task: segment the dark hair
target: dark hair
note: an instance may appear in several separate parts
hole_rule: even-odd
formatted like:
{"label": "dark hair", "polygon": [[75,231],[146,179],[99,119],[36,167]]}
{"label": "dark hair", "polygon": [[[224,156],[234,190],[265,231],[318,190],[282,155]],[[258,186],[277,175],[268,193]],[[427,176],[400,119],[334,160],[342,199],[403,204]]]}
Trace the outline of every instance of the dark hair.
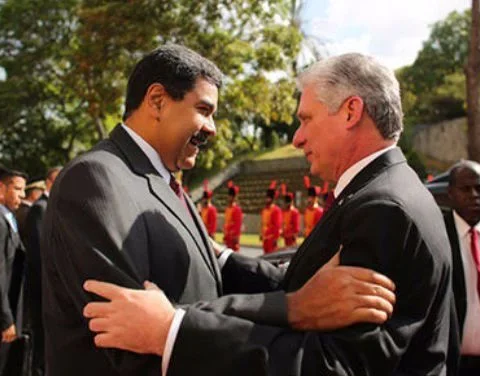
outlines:
{"label": "dark hair", "polygon": [[470,160],[460,160],[460,161],[453,165],[450,169],[448,178],[449,186],[452,187],[456,185],[457,174],[462,170],[464,169],[468,169],[474,171],[478,174],[480,174],[480,164],[474,161]]}
{"label": "dark hair", "polygon": [[3,167],[0,167],[0,179],[4,184],[8,184],[11,178],[17,177],[21,177],[27,180],[28,178],[27,174],[24,173],[20,171],[15,170],[11,170],[7,168]]}
{"label": "dark hair", "polygon": [[222,73],[215,64],[192,50],[184,46],[173,44],[167,44],[151,52],[139,62],[138,62],[130,76],[128,81],[123,120],[126,120],[141,104],[149,87],[155,83],[160,83],[165,89],[169,96],[176,100],[182,100],[187,92],[193,89],[198,78],[203,78],[216,86],[220,89],[222,82]]}

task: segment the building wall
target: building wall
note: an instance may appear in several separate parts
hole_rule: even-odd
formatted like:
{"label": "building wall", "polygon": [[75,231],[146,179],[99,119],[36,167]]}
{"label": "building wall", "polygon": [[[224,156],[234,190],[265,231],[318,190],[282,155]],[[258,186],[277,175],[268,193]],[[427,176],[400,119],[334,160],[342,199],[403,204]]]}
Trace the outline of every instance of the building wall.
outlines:
{"label": "building wall", "polygon": [[441,122],[431,125],[418,127],[413,139],[413,144],[414,150],[422,155],[450,164],[452,164],[460,159],[467,159],[467,123],[466,118],[460,118]]}

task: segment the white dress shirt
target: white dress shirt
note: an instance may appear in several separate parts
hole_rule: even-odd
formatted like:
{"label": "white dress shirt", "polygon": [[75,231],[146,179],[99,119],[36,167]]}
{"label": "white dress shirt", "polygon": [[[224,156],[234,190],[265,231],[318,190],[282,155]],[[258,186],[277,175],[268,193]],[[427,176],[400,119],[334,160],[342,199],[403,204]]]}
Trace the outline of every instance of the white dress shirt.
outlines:
{"label": "white dress shirt", "polygon": [[[480,355],[480,300],[477,288],[477,284],[478,274],[473,256],[471,250],[471,236],[469,232],[470,227],[454,210],[453,215],[458,236],[465,281],[467,305],[461,347],[461,355]],[[477,232],[480,232],[480,223],[474,227]]]}
{"label": "white dress shirt", "polygon": [[[162,178],[170,185],[171,174],[164,165],[160,157],[153,147],[149,144],[140,136],[128,126],[123,124],[121,125],[128,134],[144,153]],[[162,359],[162,375],[166,376],[169,362],[175,341],[179,329],[185,312],[183,309],[176,309],[174,317],[168,334]]]}
{"label": "white dress shirt", "polygon": [[340,177],[334,190],[334,197],[337,198],[345,188],[362,169],[363,169],[375,159],[386,152],[396,147],[396,144],[394,144],[371,154],[357,162],[346,170],[343,173]]}

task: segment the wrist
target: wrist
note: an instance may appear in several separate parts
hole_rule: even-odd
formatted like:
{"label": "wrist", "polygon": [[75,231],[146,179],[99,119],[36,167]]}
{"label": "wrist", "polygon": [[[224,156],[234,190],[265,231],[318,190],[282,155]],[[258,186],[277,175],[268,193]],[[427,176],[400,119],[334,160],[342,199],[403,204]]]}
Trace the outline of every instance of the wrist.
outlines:
{"label": "wrist", "polygon": [[289,325],[293,328],[297,328],[297,329],[301,328],[302,317],[301,312],[301,303],[299,300],[296,291],[291,293],[287,293],[286,295],[287,313],[287,317]]}

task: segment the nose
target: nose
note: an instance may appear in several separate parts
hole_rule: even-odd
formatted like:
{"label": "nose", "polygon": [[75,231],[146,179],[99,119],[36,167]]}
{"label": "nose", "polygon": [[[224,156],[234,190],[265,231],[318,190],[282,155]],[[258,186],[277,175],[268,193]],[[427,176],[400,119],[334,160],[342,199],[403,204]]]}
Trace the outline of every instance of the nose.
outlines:
{"label": "nose", "polygon": [[293,138],[292,142],[295,147],[301,149],[304,147],[305,143],[305,138],[303,134],[303,128],[300,124],[300,126],[296,131]]}
{"label": "nose", "polygon": [[208,122],[205,123],[202,130],[207,133],[208,133],[208,135],[212,137],[216,135],[216,128],[214,120],[212,116],[211,115],[208,119]]}

